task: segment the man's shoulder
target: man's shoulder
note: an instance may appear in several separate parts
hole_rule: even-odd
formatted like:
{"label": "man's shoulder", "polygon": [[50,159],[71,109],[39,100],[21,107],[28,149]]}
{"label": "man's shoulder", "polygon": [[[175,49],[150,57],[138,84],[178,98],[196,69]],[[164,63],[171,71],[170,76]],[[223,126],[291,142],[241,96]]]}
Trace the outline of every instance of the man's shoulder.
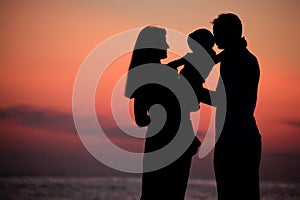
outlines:
{"label": "man's shoulder", "polygon": [[254,64],[258,64],[258,61],[255,55],[250,52],[247,48],[246,48],[242,50],[240,56],[241,54],[241,58],[248,63]]}

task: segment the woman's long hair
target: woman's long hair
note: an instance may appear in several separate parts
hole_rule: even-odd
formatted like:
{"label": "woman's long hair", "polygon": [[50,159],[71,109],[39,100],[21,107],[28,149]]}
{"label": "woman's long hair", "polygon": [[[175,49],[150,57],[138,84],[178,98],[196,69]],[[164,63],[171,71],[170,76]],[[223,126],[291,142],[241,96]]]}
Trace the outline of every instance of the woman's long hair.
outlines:
{"label": "woman's long hair", "polygon": [[141,30],[137,38],[132,55],[132,56],[129,68],[127,79],[127,83],[125,92],[125,96],[129,98],[133,98],[127,92],[127,88],[129,84],[130,81],[135,81],[130,79],[130,74],[129,72],[134,68],[143,64],[152,63],[160,63],[160,61],[163,57],[163,55],[168,47],[166,42],[165,35],[166,37],[166,30],[162,28],[153,26],[147,26]]}

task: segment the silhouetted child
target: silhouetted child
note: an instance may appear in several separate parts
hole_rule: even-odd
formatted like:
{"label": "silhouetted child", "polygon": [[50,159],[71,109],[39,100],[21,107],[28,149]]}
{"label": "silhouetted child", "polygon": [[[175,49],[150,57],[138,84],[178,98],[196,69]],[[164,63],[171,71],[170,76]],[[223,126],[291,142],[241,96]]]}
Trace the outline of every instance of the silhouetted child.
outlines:
{"label": "silhouetted child", "polygon": [[[206,29],[202,28],[195,31],[189,34],[187,41],[189,48],[193,51],[190,53],[188,53],[184,56],[167,64],[169,66],[174,69],[177,69],[178,67],[183,65],[185,67],[180,71],[180,75],[184,76],[188,81],[195,92],[199,103],[202,92],[208,92],[203,89],[203,84],[205,81],[215,63],[217,63],[217,57],[213,47],[215,43],[214,41],[214,37],[210,31]],[[214,63],[212,64],[201,62],[201,56],[204,56],[202,47],[204,48],[214,61]],[[192,65],[189,61],[193,61],[193,64],[197,64],[197,66]]]}

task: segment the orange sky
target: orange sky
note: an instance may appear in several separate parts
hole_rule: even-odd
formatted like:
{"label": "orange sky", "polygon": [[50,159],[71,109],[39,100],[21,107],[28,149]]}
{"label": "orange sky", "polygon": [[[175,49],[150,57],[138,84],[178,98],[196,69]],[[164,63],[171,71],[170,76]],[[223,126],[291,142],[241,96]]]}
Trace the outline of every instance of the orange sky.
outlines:
{"label": "orange sky", "polygon": [[[132,28],[138,28],[151,24],[155,24],[187,34],[200,27],[212,28],[210,22],[219,14],[225,12],[233,12],[241,17],[244,27],[244,34],[248,42],[250,51],[256,55],[260,63],[261,73],[256,118],[263,137],[265,154],[291,154],[296,155],[299,163],[300,151],[300,99],[299,86],[300,58],[297,54],[300,41],[299,13],[300,3],[295,0],[279,1],[281,0],[265,1],[256,0],[247,2],[234,0],[214,1],[195,0],[185,1],[174,0],[170,3],[155,0],[144,2],[135,0],[131,1],[67,1],[55,2],[47,1],[9,1],[0,3],[0,15],[1,35],[0,62],[1,70],[0,77],[1,127],[0,145],[4,145],[2,153],[9,152],[16,143],[24,146],[44,142],[49,145],[37,145],[36,150],[44,149],[50,152],[57,152],[57,146],[64,150],[62,141],[73,141],[79,147],[78,137],[65,134],[56,134],[54,129],[41,130],[35,127],[44,127],[33,120],[28,124],[36,131],[29,131],[30,127],[18,123],[19,128],[12,128],[12,122],[8,122],[3,113],[8,113],[8,107],[16,108],[14,112],[23,114],[37,110],[71,114],[72,108],[72,90],[77,71],[85,58],[97,44],[114,35]],[[120,70],[126,70],[128,66],[128,58],[123,58],[114,62],[118,65],[123,64]],[[107,115],[107,111],[102,109],[99,102],[98,115]],[[24,105],[29,106],[25,110]],[[98,95],[96,100],[100,101]]]}

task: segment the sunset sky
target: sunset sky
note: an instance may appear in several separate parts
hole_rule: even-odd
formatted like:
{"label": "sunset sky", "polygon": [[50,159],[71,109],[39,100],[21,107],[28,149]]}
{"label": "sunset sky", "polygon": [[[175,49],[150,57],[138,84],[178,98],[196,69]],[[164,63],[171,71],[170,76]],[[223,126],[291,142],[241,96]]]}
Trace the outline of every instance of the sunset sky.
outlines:
{"label": "sunset sky", "polygon": [[[248,48],[258,59],[261,70],[257,105],[255,114],[262,137],[263,145],[263,153],[261,165],[261,178],[271,180],[300,180],[300,76],[300,57],[298,53],[300,29],[299,22],[300,1],[294,0],[245,1],[227,0],[206,0],[140,1],[136,0],[126,1],[119,0],[105,1],[49,1],[1,1],[0,6],[1,44],[0,51],[0,64],[1,68],[0,79],[0,175],[31,174],[37,175],[54,174],[101,174],[125,175],[110,169],[94,159],[87,151],[76,133],[72,115],[72,92],[77,73],[83,61],[98,44],[121,32],[154,24],[186,34],[198,28],[203,27],[212,30],[211,21],[221,13],[232,12],[240,17],[244,26],[243,34],[248,42]],[[109,101],[105,103],[116,81],[128,69],[130,53],[114,61],[106,73],[106,79],[99,83],[96,98],[97,115],[106,128],[114,133],[112,139],[122,147],[133,150],[139,149],[142,145],[122,135],[118,129],[110,120]],[[192,170],[192,177],[212,178],[211,153],[206,159],[194,159]],[[204,106],[204,110],[209,108]]]}

